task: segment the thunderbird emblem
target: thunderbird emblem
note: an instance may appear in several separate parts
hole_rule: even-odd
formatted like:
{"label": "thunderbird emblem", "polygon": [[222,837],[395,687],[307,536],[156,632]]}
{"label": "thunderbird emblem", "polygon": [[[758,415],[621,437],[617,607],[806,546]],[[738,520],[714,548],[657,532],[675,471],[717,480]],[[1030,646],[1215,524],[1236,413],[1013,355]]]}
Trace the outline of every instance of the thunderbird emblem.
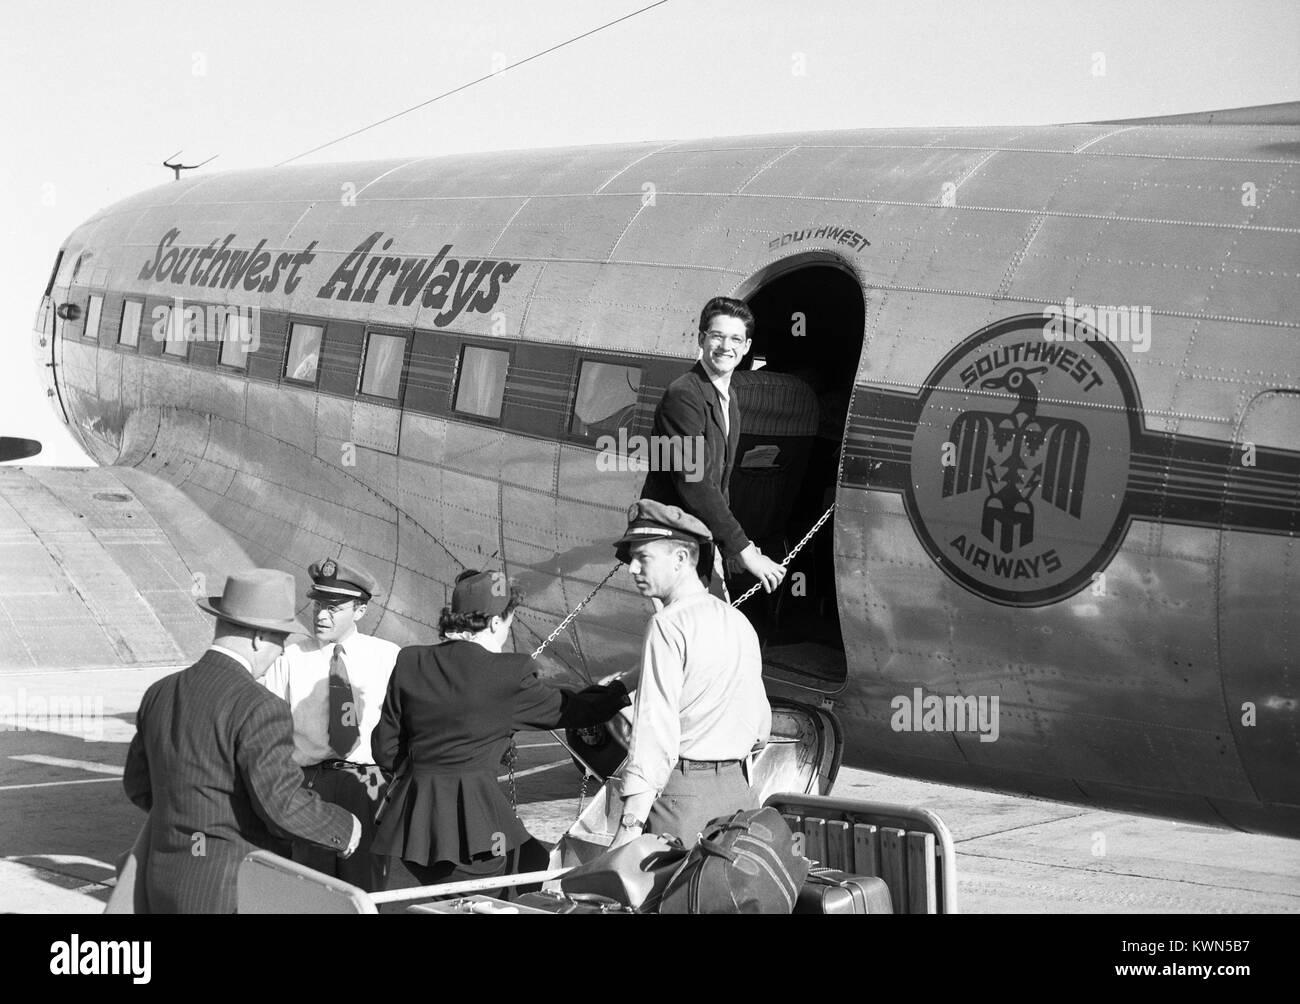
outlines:
{"label": "thunderbird emblem", "polygon": [[1076,519],[1081,515],[1089,447],[1088,430],[1077,420],[1044,418],[1038,414],[1038,391],[1030,378],[1047,372],[1046,365],[1029,368],[1014,366],[998,376],[982,380],[982,389],[1005,389],[1019,396],[1010,414],[981,410],[964,411],[952,424],[949,441],[955,445],[956,465],[945,468],[942,491],[943,498],[978,489],[982,481],[987,488],[980,527],[981,535],[1005,554],[1034,542],[1035,495]]}
{"label": "thunderbird emblem", "polygon": [[970,590],[996,602],[1028,607],[1053,602],[1080,590],[1108,562],[1121,538],[1135,407],[1132,376],[1118,349],[1087,331],[1073,328],[1065,340],[1046,337],[1043,317],[1025,315],[999,322],[961,341],[930,373],[917,400],[917,423],[910,448],[910,477],[904,491],[907,512],[922,544],[947,575]]}

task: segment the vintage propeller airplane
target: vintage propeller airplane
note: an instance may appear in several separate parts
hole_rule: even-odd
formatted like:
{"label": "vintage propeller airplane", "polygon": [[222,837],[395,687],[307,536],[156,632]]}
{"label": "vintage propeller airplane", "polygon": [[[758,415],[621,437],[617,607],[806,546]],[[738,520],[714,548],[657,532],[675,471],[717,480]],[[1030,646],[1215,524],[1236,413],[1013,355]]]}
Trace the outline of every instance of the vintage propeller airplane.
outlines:
{"label": "vintage propeller airplane", "polygon": [[[643,476],[651,414],[664,387],[696,358],[695,317],[710,295],[742,296],[759,318],[752,352],[736,380],[745,430],[732,498],[750,536],[779,556],[835,501],[835,516],[796,559],[781,596],[750,600],[765,641],[765,675],[826,789],[843,762],[898,774],[1291,836],[1300,835],[1300,275],[1300,104],[1156,120],[1007,129],[894,129],[650,143],[239,171],[186,177],[108,207],[74,230],[58,253],[35,326],[35,351],[53,405],[101,468],[0,470],[11,518],[6,554],[38,595],[7,628],[6,664],[80,666],[185,664],[207,642],[210,626],[189,600],[250,563],[302,571],[323,556],[361,560],[384,581],[375,633],[400,643],[429,641],[454,575],[464,567],[501,566],[529,592],[514,643],[527,652],[604,576]],[[616,575],[543,655],[548,673],[587,679],[635,660],[648,609],[625,575]]]}

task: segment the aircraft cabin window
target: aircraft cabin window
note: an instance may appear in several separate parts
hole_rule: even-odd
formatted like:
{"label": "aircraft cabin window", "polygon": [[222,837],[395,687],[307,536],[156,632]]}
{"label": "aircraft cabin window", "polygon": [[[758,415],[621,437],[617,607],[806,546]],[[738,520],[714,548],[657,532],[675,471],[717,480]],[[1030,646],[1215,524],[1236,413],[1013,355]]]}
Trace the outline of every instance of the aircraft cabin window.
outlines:
{"label": "aircraft cabin window", "polygon": [[227,313],[223,321],[219,361],[221,365],[244,369],[246,365],[252,333],[249,315],[233,309]]}
{"label": "aircraft cabin window", "polygon": [[399,393],[406,338],[372,332],[368,335],[361,387],[362,394],[392,399],[396,399]]}
{"label": "aircraft cabin window", "polygon": [[164,345],[163,350],[165,354],[185,358],[188,353],[188,343],[185,338],[183,319],[180,312],[173,307],[166,307],[166,319],[164,331]]}
{"label": "aircraft cabin window", "polygon": [[119,339],[119,344],[134,348],[138,346],[139,331],[142,315],[143,305],[140,301],[124,300]]}
{"label": "aircraft cabin window", "polygon": [[582,363],[573,415],[570,425],[570,434],[591,438],[614,433],[621,428],[630,428],[634,419],[642,371],[639,367],[588,360]]}
{"label": "aircraft cabin window", "polygon": [[463,348],[459,371],[459,377],[454,404],[455,411],[487,418],[498,419],[501,414],[505,382],[509,361],[509,351],[467,345]]}
{"label": "aircraft cabin window", "polygon": [[293,322],[290,327],[290,335],[284,376],[287,380],[312,384],[316,383],[324,327],[319,325]]}
{"label": "aircraft cabin window", "polygon": [[83,331],[83,337],[97,340],[103,302],[102,295],[90,295],[87,311],[85,327]]}

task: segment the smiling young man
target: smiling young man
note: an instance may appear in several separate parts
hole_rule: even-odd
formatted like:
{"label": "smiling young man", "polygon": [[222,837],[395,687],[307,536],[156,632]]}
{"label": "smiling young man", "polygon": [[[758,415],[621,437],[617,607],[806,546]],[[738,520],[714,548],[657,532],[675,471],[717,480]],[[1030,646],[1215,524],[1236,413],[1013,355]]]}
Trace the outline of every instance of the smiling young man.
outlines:
{"label": "smiling young man", "polygon": [[346,808],[361,820],[363,831],[358,852],[343,861],[302,842],[293,844],[293,860],[342,879],[367,891],[380,891],[385,883],[387,859],[369,852],[375,831],[374,812],[386,784],[371,752],[371,734],[379,719],[399,646],[357,630],[379,585],[367,570],[327,558],[308,567],[314,585],[308,595],[314,602],[313,639],[301,638],[291,642],[262,679],[265,687],[289,703],[294,723],[294,761],[303,771],[303,785],[317,792],[323,800]]}
{"label": "smiling young man", "polygon": [[[731,376],[752,346],[754,315],[742,301],[726,297],[715,297],[707,302],[700,315],[698,341],[702,356],[692,369],[669,385],[654,415],[653,435],[684,443],[689,440],[703,443],[703,470],[651,470],[642,488],[641,497],[680,507],[704,523],[716,542],[722,558],[733,558],[758,579],[769,593],[778,587],[786,570],[778,563],[763,555],[747,536],[729,507],[729,483],[740,436],[740,409],[731,394]],[[683,449],[676,455],[699,456]]]}
{"label": "smiling young man", "polygon": [[628,529],[615,545],[618,558],[627,563],[640,594],[663,603],[647,624],[635,701],[629,755],[623,774],[623,811],[614,847],[644,832],[676,835],[691,847],[709,820],[756,805],[742,764],[754,749],[768,742],[772,712],[764,689],[759,644],[753,627],[740,612],[707,591],[696,571],[701,547],[708,545],[708,529],[698,520],[674,506],[643,499],[630,508]]}

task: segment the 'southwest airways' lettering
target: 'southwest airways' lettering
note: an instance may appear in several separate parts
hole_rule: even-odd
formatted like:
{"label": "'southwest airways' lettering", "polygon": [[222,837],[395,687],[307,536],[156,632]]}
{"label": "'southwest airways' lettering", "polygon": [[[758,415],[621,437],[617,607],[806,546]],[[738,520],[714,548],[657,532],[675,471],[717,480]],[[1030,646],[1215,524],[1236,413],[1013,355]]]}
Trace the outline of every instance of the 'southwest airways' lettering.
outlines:
{"label": "'southwest airways' lettering", "polygon": [[[403,257],[370,253],[385,234],[377,230],[348,254],[318,291],[317,297],[345,301],[373,303],[386,279],[394,278],[387,300],[390,305],[410,306],[418,296],[424,308],[441,311],[432,318],[437,326],[445,326],[464,311],[487,312],[498,300],[501,285],[510,281],[519,269],[519,264],[491,259],[470,259],[463,261],[449,256],[453,245],[444,245],[435,257]],[[386,252],[394,242],[389,237],[379,248]]]}
{"label": "'southwest airways' lettering", "polygon": [[138,275],[139,279],[205,288],[234,289],[240,287],[249,292],[266,293],[276,291],[283,273],[285,294],[292,294],[300,283],[299,270],[315,258],[315,240],[298,252],[282,252],[274,255],[264,250],[266,239],[260,240],[253,249],[231,249],[235,234],[212,240],[206,247],[175,245],[181,231],[172,227],[160,240],[152,261],[146,261]]}
{"label": "'southwest airways' lettering", "polygon": [[[380,253],[393,247],[394,239],[377,230],[350,251],[317,291],[316,298],[372,304],[385,291],[388,305],[410,306],[416,303],[435,313],[433,323],[443,327],[465,312],[487,313],[500,297],[501,287],[514,277],[521,265],[496,259],[461,259],[452,256],[452,244],[445,244],[435,256],[403,257],[372,252],[378,244]],[[144,262],[137,278],[181,286],[266,293],[277,291],[292,295],[302,280],[299,270],[315,261],[317,240],[298,251],[266,251],[267,239],[261,239],[251,248],[232,247],[238,236],[232,233],[203,245],[179,245],[180,229],[172,228],[163,235],[151,259]]]}

